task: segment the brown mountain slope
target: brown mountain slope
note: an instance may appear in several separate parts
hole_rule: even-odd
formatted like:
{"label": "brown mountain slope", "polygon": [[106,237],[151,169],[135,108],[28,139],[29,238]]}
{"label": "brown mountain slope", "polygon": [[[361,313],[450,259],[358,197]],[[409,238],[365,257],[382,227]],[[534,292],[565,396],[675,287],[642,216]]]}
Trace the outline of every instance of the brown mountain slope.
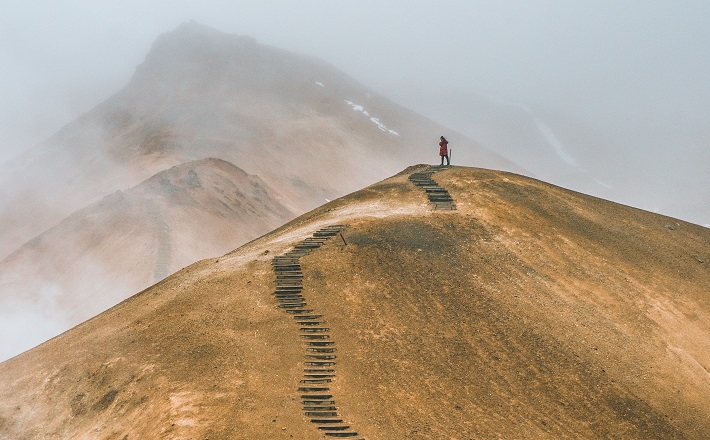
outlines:
{"label": "brown mountain slope", "polygon": [[[131,187],[162,170],[188,161],[214,157],[234,163],[250,174],[259,176],[284,198],[292,211],[301,213],[385,177],[414,161],[436,160],[438,137],[446,132],[443,127],[391,102],[321,61],[256,43],[253,39],[226,34],[195,23],[186,23],[158,38],[128,85],[123,89],[58,132],[48,140],[0,170],[0,229],[0,259],[75,211],[116,191]],[[451,137],[459,163],[475,159],[477,164],[493,168],[515,169],[513,164],[470,140]]]}
{"label": "brown mountain slope", "polygon": [[105,310],[131,295],[199,259],[222,254],[285,223],[295,215],[277,200],[272,190],[259,179],[224,161],[217,159],[207,159],[187,163],[159,173],[132,189],[115,193],[70,216],[56,226],[29,243],[0,263],[0,321],[19,313],[37,317],[14,324],[16,328],[2,328],[0,348],[17,347],[11,354],[0,349],[0,355],[7,357],[58,334],[55,329],[67,329]]}
{"label": "brown mountain slope", "polygon": [[[44,337],[56,336],[56,321],[47,316],[55,307],[82,303],[89,293],[94,299],[87,317],[113,302],[145,287],[156,278],[150,272],[166,273],[210,255],[219,255],[281,224],[270,221],[277,217],[285,221],[316,206],[392,174],[413,160],[436,159],[436,142],[444,128],[386,100],[324,62],[255,43],[253,39],[226,34],[195,23],[187,23],[159,37],[126,87],[73,122],[42,144],[0,170],[0,261],[15,252],[14,264],[0,264],[0,281],[9,292],[0,306],[0,321],[9,316],[24,327],[45,328]],[[292,215],[271,217],[254,229],[253,223],[239,224],[241,208],[234,206],[222,213],[231,231],[225,237],[204,237],[201,216],[218,213],[215,207],[180,214],[181,200],[166,197],[160,212],[171,211],[175,221],[169,223],[174,239],[170,244],[173,265],[152,266],[153,253],[168,252],[162,245],[152,246],[153,239],[163,244],[168,241],[145,235],[161,229],[161,219],[135,219],[136,213],[157,214],[150,205],[119,208],[117,198],[110,214],[84,208],[118,191],[125,191],[166,168],[210,157],[228,161],[268,184],[271,194]],[[490,167],[512,169],[512,164],[489,151],[454,135],[451,139],[459,160],[468,154]],[[31,345],[18,344],[9,352],[3,340],[14,339],[15,325],[0,325],[0,360]],[[85,224],[91,232],[97,219],[103,227],[110,221],[119,226],[102,228],[97,237],[68,228],[52,228],[70,216],[74,225]],[[46,312],[18,319],[29,308]],[[232,189],[212,187],[218,192]],[[245,218],[256,218],[246,210]],[[94,218],[79,218],[90,213]]]}
{"label": "brown mountain slope", "polygon": [[[223,257],[199,262],[89,321],[24,354],[0,364],[0,435],[9,438],[104,438],[317,439],[334,433],[306,409],[319,394],[331,394],[338,415],[360,439],[547,438],[703,439],[710,433],[710,324],[710,233],[704,228],[575,193],[515,174],[457,167],[436,173],[433,178],[452,194],[457,211],[432,211],[422,191],[403,173],[328,204]],[[346,225],[342,232],[296,260],[303,271],[304,316],[318,316],[327,334],[295,321],[274,295],[276,276],[271,262],[321,228],[336,224]],[[313,341],[336,342],[332,368],[335,376],[323,392],[302,390],[305,370],[314,359]],[[321,334],[331,338],[322,340],[300,336]]]}

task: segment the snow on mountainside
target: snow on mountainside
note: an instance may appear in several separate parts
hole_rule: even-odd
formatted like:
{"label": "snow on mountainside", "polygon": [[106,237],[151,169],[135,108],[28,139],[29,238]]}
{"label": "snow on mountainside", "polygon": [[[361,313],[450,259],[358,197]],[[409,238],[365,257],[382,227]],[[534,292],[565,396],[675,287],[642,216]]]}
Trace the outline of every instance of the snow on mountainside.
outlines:
{"label": "snow on mountainside", "polygon": [[[436,160],[436,141],[446,129],[385,99],[321,61],[258,44],[251,38],[230,35],[190,22],[158,38],[128,86],[58,132],[55,136],[0,170],[0,196],[5,201],[0,220],[5,233],[0,244],[0,257],[6,256],[17,247],[81,207],[119,189],[127,189],[159,171],[184,162],[209,157],[222,158],[265,180],[288,201],[291,209],[300,213],[387,175],[409,163]],[[478,164],[495,168],[517,169],[512,163],[461,136],[461,151]],[[352,110],[347,100],[363,105],[372,115],[398,132],[398,137],[382,131],[380,126]]]}
{"label": "snow on mountainside", "polygon": [[[16,302],[12,310],[54,310],[73,317],[70,323],[89,316],[80,310],[83,299],[91,297],[96,305],[105,307],[150,285],[158,272],[162,276],[207,255],[223,253],[263,234],[267,229],[330,200],[378,180],[413,162],[436,161],[438,136],[446,132],[443,127],[378,95],[322,61],[259,44],[251,38],[229,35],[195,23],[186,23],[158,38],[128,85],[27,153],[0,168],[0,260],[13,256],[0,265],[0,279],[5,280],[4,297]],[[222,179],[220,184],[200,188],[205,205],[188,216],[183,200],[165,196],[160,213],[173,212],[175,217],[150,220],[158,212],[142,209],[111,193],[124,192],[162,171],[207,157],[229,162],[268,188],[269,204],[234,206],[222,199],[236,177]],[[515,165],[465,137],[451,137],[459,148],[459,164],[467,158],[490,168],[517,169]],[[167,251],[167,229],[172,230],[169,253],[180,257],[156,270],[150,254]],[[366,113],[354,111],[348,100],[362,106]],[[261,216],[267,218],[255,228],[252,220]],[[96,230],[95,218],[107,229]],[[149,230],[159,235],[145,237]]]}

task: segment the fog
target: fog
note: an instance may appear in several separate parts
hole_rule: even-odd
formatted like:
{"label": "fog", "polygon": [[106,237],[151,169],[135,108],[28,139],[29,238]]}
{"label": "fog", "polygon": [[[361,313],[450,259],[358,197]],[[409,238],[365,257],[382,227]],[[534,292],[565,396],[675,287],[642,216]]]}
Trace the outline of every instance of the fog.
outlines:
{"label": "fog", "polygon": [[227,32],[252,36],[264,43],[320,57],[375,89],[392,94],[406,90],[410,96],[442,90],[466,91],[510,101],[530,103],[574,112],[598,125],[613,124],[640,131],[644,124],[678,126],[707,125],[710,108],[706,79],[710,76],[710,57],[708,53],[710,5],[702,1],[602,1],[584,4],[562,1],[450,1],[436,2],[412,1],[239,1],[107,1],[25,2],[9,0],[0,5],[0,93],[3,103],[0,118],[0,162],[39,141],[125,84],[157,35],[191,19]]}
{"label": "fog", "polygon": [[[504,154],[539,178],[610,199],[707,225],[710,221],[710,55],[708,51],[710,3],[702,1],[612,1],[582,2],[530,0],[520,1],[298,1],[106,1],[70,0],[62,2],[5,0],[0,8],[0,165],[27,150],[119,90],[127,83],[159,34],[173,30],[182,22],[193,20],[228,33],[252,36],[262,43],[323,59],[361,82],[400,103]],[[49,322],[50,328],[58,325],[44,316],[21,316],[23,304],[5,304],[0,325],[9,328],[18,320]],[[457,135],[448,136],[456,149]]]}

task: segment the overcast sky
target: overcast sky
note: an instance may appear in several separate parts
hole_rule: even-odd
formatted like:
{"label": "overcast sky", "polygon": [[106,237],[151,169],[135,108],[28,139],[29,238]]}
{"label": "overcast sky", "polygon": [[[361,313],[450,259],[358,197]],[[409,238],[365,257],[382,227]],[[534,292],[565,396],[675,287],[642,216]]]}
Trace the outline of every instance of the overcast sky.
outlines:
{"label": "overcast sky", "polygon": [[667,120],[671,123],[690,119],[706,125],[710,118],[710,1],[601,0],[451,1],[321,1],[230,1],[226,0],[174,1],[2,0],[0,8],[0,162],[41,140],[125,85],[157,36],[191,19],[226,32],[253,36],[260,42],[323,58],[367,85],[385,92],[394,87],[426,91],[445,89],[469,91],[510,101],[580,109],[594,116],[623,111],[655,124]]}

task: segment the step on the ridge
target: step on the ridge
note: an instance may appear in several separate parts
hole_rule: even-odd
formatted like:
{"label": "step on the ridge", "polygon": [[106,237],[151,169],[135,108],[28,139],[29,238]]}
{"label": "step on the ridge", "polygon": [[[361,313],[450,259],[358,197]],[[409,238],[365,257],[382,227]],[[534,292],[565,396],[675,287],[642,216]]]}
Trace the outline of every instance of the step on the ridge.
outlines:
{"label": "step on the ridge", "polygon": [[[283,309],[292,309],[297,310],[301,308],[306,304],[304,303],[282,303],[284,304],[280,304],[276,307]],[[288,310],[285,311],[288,313]]]}
{"label": "step on the ridge", "polygon": [[334,406],[336,405],[334,400],[332,399],[302,399],[302,404],[304,407],[307,406],[313,406],[319,408],[321,408],[327,406]]}
{"label": "step on the ridge", "polygon": [[319,426],[318,429],[324,431],[335,431],[333,432],[341,431],[345,431],[350,429],[350,425],[326,425],[322,426]]}
{"label": "step on the ridge", "polygon": [[300,307],[305,306],[306,302],[303,297],[278,297],[277,300],[280,304],[287,304],[291,305],[300,304]]}
{"label": "step on the ridge", "polygon": [[274,292],[275,294],[278,293],[299,293],[303,291],[303,287],[301,286],[277,286]]}
{"label": "step on the ridge", "polygon": [[332,382],[332,378],[315,378],[311,379],[304,379],[300,380],[301,385],[302,384],[323,384],[330,383]]}
{"label": "step on the ridge", "polygon": [[433,167],[426,170],[415,172],[409,175],[409,179],[413,184],[423,189],[433,207],[433,210],[456,210],[456,206],[453,202],[453,199],[448,191],[433,180],[432,176],[434,173],[447,168],[448,167]]}
{"label": "step on the ridge", "polygon": [[335,366],[337,362],[331,361],[306,361],[304,365],[311,366],[321,367],[326,366]]}
{"label": "step on the ridge", "polygon": [[278,297],[277,300],[280,304],[287,304],[291,305],[300,304],[300,306],[302,306],[306,304],[306,302],[303,297]]}
{"label": "step on the ridge", "polygon": [[337,411],[337,407],[332,405],[330,406],[304,406],[302,407],[303,411],[317,411],[321,410],[326,411]]}
{"label": "step on the ridge", "polygon": [[309,394],[305,395],[301,395],[301,398],[305,400],[319,400],[317,401],[329,400],[333,398],[334,397],[330,394]]}
{"label": "step on the ridge", "polygon": [[337,417],[338,415],[336,411],[305,411],[305,415],[308,417]]}
{"label": "step on the ridge", "polygon": [[302,407],[305,412],[307,409],[312,407],[317,409],[320,408],[335,408],[336,406],[334,400],[326,400],[322,401],[316,400],[302,400],[303,407]]}
{"label": "step on the ridge", "polygon": [[331,399],[327,400],[321,400],[303,399],[302,402],[303,408],[310,407],[320,408],[329,407],[336,407],[335,401]]}
{"label": "step on the ridge", "polygon": [[313,387],[306,386],[302,386],[298,388],[299,393],[300,392],[325,392],[329,391],[329,387],[325,386],[324,387],[312,386]]}

